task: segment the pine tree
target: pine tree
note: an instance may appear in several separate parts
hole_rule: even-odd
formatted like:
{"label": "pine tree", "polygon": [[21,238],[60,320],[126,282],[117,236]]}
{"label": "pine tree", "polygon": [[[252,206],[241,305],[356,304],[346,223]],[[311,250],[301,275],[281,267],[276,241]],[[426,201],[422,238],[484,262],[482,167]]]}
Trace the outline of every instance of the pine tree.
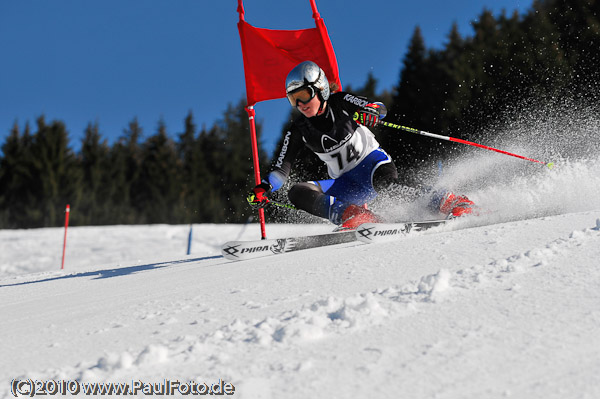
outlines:
{"label": "pine tree", "polygon": [[82,188],[83,192],[82,198],[79,204],[78,209],[79,216],[78,220],[78,224],[88,225],[103,224],[107,222],[110,217],[112,210],[112,205],[110,202],[112,185],[108,173],[110,169],[109,148],[106,140],[101,141],[101,136],[99,132],[98,122],[87,126],[84,133],[85,135],[82,141],[81,152],[79,158],[83,176]]}
{"label": "pine tree", "polygon": [[141,212],[143,223],[179,223],[183,222],[181,200],[181,184],[182,170],[173,141],[168,136],[165,123],[161,119],[159,123],[157,133],[147,139],[142,148],[139,180],[134,198]]}
{"label": "pine tree", "polygon": [[376,92],[377,84],[378,83],[372,71],[368,71],[367,78],[365,83],[362,87],[355,89],[350,85],[345,86],[343,91],[351,92],[357,95],[366,97],[371,100],[375,101],[377,96]]}
{"label": "pine tree", "polygon": [[408,51],[404,58],[403,67],[400,73],[400,79],[393,100],[393,106],[390,113],[395,118],[405,121],[406,124],[416,125],[420,121],[419,112],[420,110],[418,105],[422,100],[421,92],[427,81],[426,68],[426,61],[427,52],[422,34],[420,28],[417,26],[414,31],[409,46]]}
{"label": "pine tree", "polygon": [[213,126],[211,129],[207,130],[203,128],[199,135],[196,144],[196,150],[198,153],[198,159],[203,167],[210,171],[207,175],[203,183],[206,183],[206,189],[199,193],[201,206],[199,206],[200,220],[206,222],[222,222],[227,220],[228,214],[226,202],[228,201],[222,193],[224,184],[228,184],[223,179],[219,169],[223,161],[219,154],[222,150],[223,144],[223,139],[217,127]]}
{"label": "pine tree", "polygon": [[74,154],[68,144],[68,136],[64,123],[55,120],[49,125],[45,124],[44,116],[37,119],[37,131],[34,135],[30,148],[30,152],[23,157],[24,165],[27,174],[26,183],[26,192],[21,200],[24,204],[27,221],[23,227],[47,227],[60,225],[63,220],[62,216],[66,204],[72,204],[73,216],[76,221],[77,204],[80,198],[81,192],[80,186],[81,180],[81,174]]}
{"label": "pine tree", "polygon": [[[221,185],[220,195],[225,207],[225,220],[229,222],[241,222],[247,220],[251,213],[246,200],[247,193],[254,184],[254,176],[248,117],[245,108],[245,101],[241,100],[236,106],[230,104],[225,112],[224,117],[215,124],[210,134],[215,138],[219,139],[223,145],[218,153],[210,154],[209,158],[211,167],[218,167],[219,173],[216,179],[217,185]],[[257,140],[261,166],[267,163],[262,149],[261,136],[262,126],[257,122],[256,127]]]}
{"label": "pine tree", "polygon": [[[436,66],[440,55],[435,52],[427,50],[419,27],[417,26],[410,41],[408,51],[404,58],[400,79],[395,91],[390,111],[390,118],[403,125],[410,126],[423,130],[434,130],[437,119],[437,111],[442,108],[439,90],[443,90],[445,84],[441,83],[441,70]],[[441,144],[433,140],[410,134],[387,130],[381,139],[386,149],[395,160],[401,160],[400,177],[406,180],[412,177],[416,169],[436,162],[436,152]]]}
{"label": "pine tree", "polygon": [[457,23],[454,23],[448,35],[448,41],[442,53],[441,68],[447,80],[446,85],[446,93],[439,125],[439,131],[448,133],[459,134],[461,130],[461,122],[463,110],[469,103],[471,98],[471,91],[468,84],[470,77],[470,63],[464,62],[463,55],[466,45],[466,41],[460,34]]}
{"label": "pine tree", "polygon": [[[182,190],[183,204],[185,216],[185,221],[191,223],[197,223],[214,222],[214,209],[217,205],[215,198],[215,189],[213,186],[213,176],[209,171],[210,169],[204,156],[202,147],[204,143],[202,139],[204,132],[198,137],[196,137],[196,126],[193,121],[193,116],[190,111],[185,120],[185,131],[179,135],[178,150],[179,158],[182,164],[183,175]],[[210,200],[212,195],[213,201]]]}
{"label": "pine tree", "polygon": [[20,135],[18,124],[15,122],[2,148],[3,155],[0,159],[0,226],[6,228],[13,228],[20,227],[27,222],[27,207],[23,200],[27,196],[28,188],[29,172],[26,163],[31,161],[30,151],[31,139],[28,125],[23,136]]}
{"label": "pine tree", "polygon": [[598,93],[600,89],[600,72],[598,68],[600,61],[600,0],[546,0],[537,4],[537,9],[546,11],[549,18],[556,26],[560,34],[559,44],[572,69],[571,81],[572,85],[570,96],[577,97],[596,102],[600,100]]}
{"label": "pine tree", "polygon": [[473,24],[475,35],[467,44],[461,61],[469,66],[464,79],[466,84],[470,91],[470,103],[464,107],[462,113],[463,137],[476,140],[473,134],[482,131],[484,126],[490,123],[494,115],[497,86],[494,78],[498,70],[500,33],[497,28],[497,23],[495,18],[489,10],[484,10],[479,17]]}
{"label": "pine tree", "polygon": [[111,189],[108,198],[108,202],[112,204],[112,212],[108,223],[115,224],[126,224],[141,223],[142,219],[139,208],[135,201],[135,195],[139,181],[141,158],[141,150],[139,142],[143,134],[143,131],[135,117],[128,125],[128,128],[124,130],[123,134],[110,150],[110,158],[109,177],[111,184]]}

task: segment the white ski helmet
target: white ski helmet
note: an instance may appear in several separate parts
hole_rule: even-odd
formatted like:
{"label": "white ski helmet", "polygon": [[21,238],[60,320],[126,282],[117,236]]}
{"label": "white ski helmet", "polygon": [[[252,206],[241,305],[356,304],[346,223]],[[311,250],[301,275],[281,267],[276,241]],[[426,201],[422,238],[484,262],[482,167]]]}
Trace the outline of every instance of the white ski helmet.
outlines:
{"label": "white ski helmet", "polygon": [[304,61],[292,69],[289,73],[286,79],[286,94],[290,103],[294,107],[296,107],[296,100],[290,95],[306,87],[313,91],[312,96],[318,94],[322,103],[328,99],[330,95],[329,83],[323,70],[315,63],[311,61]]}

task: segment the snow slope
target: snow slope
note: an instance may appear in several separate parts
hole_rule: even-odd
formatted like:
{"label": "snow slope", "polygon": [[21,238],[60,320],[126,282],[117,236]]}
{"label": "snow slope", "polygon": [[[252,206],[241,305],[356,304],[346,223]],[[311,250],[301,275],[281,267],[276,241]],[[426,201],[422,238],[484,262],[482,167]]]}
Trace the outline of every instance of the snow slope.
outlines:
{"label": "snow slope", "polygon": [[[12,379],[159,383],[168,380],[205,382],[210,385],[221,380],[234,385],[236,398],[374,397],[445,398],[600,398],[600,181],[597,159],[562,161],[554,171],[526,166],[491,156],[452,165],[448,174],[464,178],[443,178],[440,183],[460,188],[489,212],[479,218],[461,220],[400,241],[369,245],[354,243],[241,262],[223,260],[218,249],[225,240],[258,238],[257,225],[195,225],[192,255],[185,255],[188,226],[123,226],[70,228],[66,267],[59,271],[63,229],[0,231],[0,396],[9,398]],[[331,227],[324,225],[268,225],[269,237],[329,231]],[[414,212],[409,205],[386,210],[400,216]]]}
{"label": "snow slope", "polygon": [[[215,382],[222,378],[236,386],[234,398],[292,397],[518,397],[598,397],[600,365],[600,211],[589,211],[452,231],[438,231],[401,241],[373,245],[353,244],[245,262],[230,262],[212,253],[101,266],[68,267],[66,271],[43,272],[2,278],[0,282],[2,347],[0,371],[3,397],[8,397],[8,384],[13,378],[56,379],[120,382],[136,381],[153,382],[172,379]],[[157,226],[147,229],[167,235],[178,230],[182,236],[186,227]],[[212,236],[236,226],[206,226]],[[122,228],[108,229],[118,242]]]}

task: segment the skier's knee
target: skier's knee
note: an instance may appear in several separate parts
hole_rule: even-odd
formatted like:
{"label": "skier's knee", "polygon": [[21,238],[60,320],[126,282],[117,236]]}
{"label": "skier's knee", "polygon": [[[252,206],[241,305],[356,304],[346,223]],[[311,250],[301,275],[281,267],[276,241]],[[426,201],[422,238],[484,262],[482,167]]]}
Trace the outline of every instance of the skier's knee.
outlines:
{"label": "skier's knee", "polygon": [[378,167],[373,175],[373,181],[372,179],[373,188],[378,192],[389,188],[394,185],[398,184],[398,173],[396,167],[393,162],[389,162]]}
{"label": "skier's knee", "polygon": [[288,193],[288,197],[291,203],[298,207],[298,208],[307,210],[312,208],[312,204],[319,195],[322,195],[322,190],[316,185],[312,183],[306,182],[301,182],[303,183],[298,183],[292,186]]}

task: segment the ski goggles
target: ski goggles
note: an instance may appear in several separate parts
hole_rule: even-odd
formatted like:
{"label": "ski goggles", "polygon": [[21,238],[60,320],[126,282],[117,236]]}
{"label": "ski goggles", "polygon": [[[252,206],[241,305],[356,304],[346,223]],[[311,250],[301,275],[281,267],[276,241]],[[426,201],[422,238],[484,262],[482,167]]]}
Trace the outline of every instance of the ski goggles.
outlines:
{"label": "ski goggles", "polygon": [[287,97],[292,107],[297,107],[299,101],[304,104],[308,103],[308,102],[314,98],[316,94],[316,90],[311,86],[303,86],[287,94]]}

